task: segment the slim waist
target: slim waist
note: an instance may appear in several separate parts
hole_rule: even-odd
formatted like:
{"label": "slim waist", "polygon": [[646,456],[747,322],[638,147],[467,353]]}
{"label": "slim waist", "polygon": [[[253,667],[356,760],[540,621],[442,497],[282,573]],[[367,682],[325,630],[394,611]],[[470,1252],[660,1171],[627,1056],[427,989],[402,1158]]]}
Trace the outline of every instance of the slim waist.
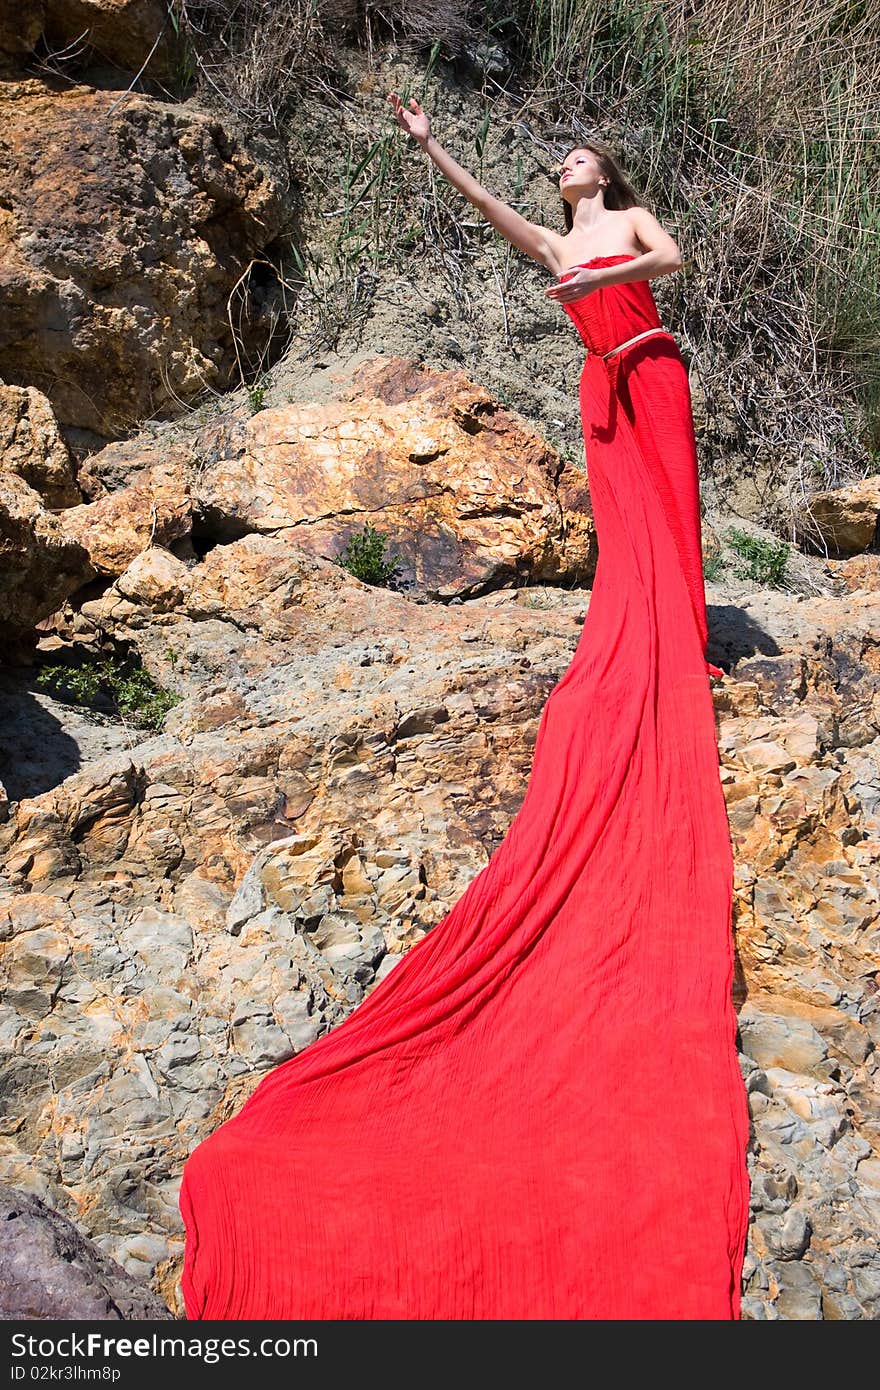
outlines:
{"label": "slim waist", "polygon": [[661,326],[656,326],[648,329],[638,334],[606,352],[593,355],[600,355],[603,360],[618,353],[639,341],[651,335],[661,334],[672,337],[671,333]]}

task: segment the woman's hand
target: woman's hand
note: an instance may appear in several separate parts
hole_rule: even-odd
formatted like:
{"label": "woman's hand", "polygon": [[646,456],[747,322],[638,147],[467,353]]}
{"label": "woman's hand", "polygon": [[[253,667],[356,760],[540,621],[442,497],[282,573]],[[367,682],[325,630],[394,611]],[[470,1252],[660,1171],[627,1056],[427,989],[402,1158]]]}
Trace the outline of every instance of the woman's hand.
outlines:
{"label": "woman's hand", "polygon": [[429,119],[415,98],[409,98],[409,111],[405,108],[401,99],[395,92],[388,93],[388,100],[391,104],[398,123],[402,129],[419,143],[426,142],[431,133]]}
{"label": "woman's hand", "polygon": [[429,119],[415,99],[411,98],[406,108],[397,93],[391,92],[387,97],[399,126],[418,143],[439,171],[490,223],[509,242],[549,269],[553,263],[550,242],[556,234],[541,226],[531,223],[517,211],[489,192],[443,148],[431,131]]}
{"label": "woman's hand", "polygon": [[564,281],[560,278],[552,285],[545,290],[545,295],[559,304],[569,303],[583,298],[601,287],[603,282],[603,273],[600,269],[584,267],[561,273],[566,276]]}

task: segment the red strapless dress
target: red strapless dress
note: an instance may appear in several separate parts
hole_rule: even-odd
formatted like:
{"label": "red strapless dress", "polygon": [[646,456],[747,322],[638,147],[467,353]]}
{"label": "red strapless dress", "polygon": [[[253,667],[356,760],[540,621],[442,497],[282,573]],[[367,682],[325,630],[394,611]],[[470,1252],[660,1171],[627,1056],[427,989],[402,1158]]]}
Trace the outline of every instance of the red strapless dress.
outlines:
{"label": "red strapless dress", "polygon": [[185,1165],[180,1201],[187,1234],[183,1289],[189,1318],[380,1319],[736,1319],[748,1207],[746,1098],[737,1062],[732,998],[732,856],[704,655],[705,614],[700,591],[696,478],[687,376],[673,339],[656,334],[606,360],[598,355],[657,322],[648,284],[609,287],[568,308],[590,347],[580,384],[591,497],[601,553],[578,649],[542,711],[525,798],[504,841],[452,908],[340,1026],[267,1075],[240,1112],[196,1148]]}
{"label": "red strapless dress", "polygon": [[[674,338],[668,331],[646,337],[617,354],[611,351],[632,338],[662,327],[650,283],[644,280],[605,287],[565,307],[589,350],[581,378],[580,395],[588,463],[599,449],[616,446],[620,430],[629,428],[651,474],[680,558],[704,652],[708,637],[702,558],[698,464],[687,371]],[[635,257],[621,254],[590,259],[588,266],[609,265]],[[707,661],[708,674],[722,678],[724,671]],[[611,387],[606,401],[615,418],[605,414],[606,391]]]}

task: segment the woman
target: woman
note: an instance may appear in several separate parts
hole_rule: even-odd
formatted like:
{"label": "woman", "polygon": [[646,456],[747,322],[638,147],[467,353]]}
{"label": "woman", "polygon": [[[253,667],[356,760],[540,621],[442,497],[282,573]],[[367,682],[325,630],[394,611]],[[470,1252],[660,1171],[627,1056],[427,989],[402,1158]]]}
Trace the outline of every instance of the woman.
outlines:
{"label": "woman", "polygon": [[[180,1203],[187,1231],[183,1288],[188,1317],[323,1319],[733,1319],[739,1316],[739,1285],[748,1210],[748,1111],[737,1059],[730,921],[733,868],[705,659],[695,469],[686,376],[674,341],[659,328],[645,276],[673,270],[681,262],[673,242],[634,201],[608,156],[579,147],[564,160],[560,187],[573,222],[567,237],[532,225],[488,194],[435,143],[422,109],[391,95],[397,119],[502,233],[558,274],[549,294],[571,314],[589,348],[580,388],[599,561],[578,648],[541,712],[526,795],[506,837],[452,908],[342,1023],[266,1076],[241,1111],[197,1147],[185,1165]],[[275,931],[308,930],[279,912]],[[359,826],[367,842],[381,832]]]}
{"label": "woman", "polygon": [[[429,120],[415,98],[406,109],[396,92],[388,97],[399,125],[425,150],[439,170],[509,242],[555,273],[559,281],[545,292],[572,317],[588,350],[609,364],[613,391],[651,471],[681,560],[704,652],[708,635],[702,563],[698,468],[687,372],[673,337],[662,327],[648,279],[679,270],[683,262],[676,243],[643,205],[609,153],[589,147],[573,148],[561,164],[559,180],[569,234],[532,223],[486,190],[443,149],[431,132]],[[585,414],[593,393],[588,379],[580,385],[589,465],[594,421]],[[708,675],[722,679],[723,670],[706,661]],[[588,359],[584,371],[587,378],[598,370]]]}

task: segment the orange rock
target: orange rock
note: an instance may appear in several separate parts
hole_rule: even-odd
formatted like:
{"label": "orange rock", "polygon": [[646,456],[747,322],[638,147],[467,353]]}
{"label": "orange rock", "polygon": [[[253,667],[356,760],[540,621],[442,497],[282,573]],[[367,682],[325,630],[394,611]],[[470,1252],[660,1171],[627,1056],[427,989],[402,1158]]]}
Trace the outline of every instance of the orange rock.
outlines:
{"label": "orange rock", "polygon": [[56,51],[65,49],[79,39],[78,51],[90,52],[91,65],[111,64],[134,73],[144,68],[145,76],[165,80],[174,74],[175,35],[162,0],[43,0],[45,13],[43,31],[47,44]]}
{"label": "orange rock", "polygon": [[[211,386],[222,389],[237,379],[236,358],[227,316],[227,297],[249,263],[279,233],[281,210],[270,181],[215,119],[132,93],[120,105],[118,92],[53,85],[30,79],[5,84],[0,179],[0,372],[7,381],[44,388],[62,425],[83,429],[105,440]],[[242,339],[262,352],[273,330],[249,302],[239,317]]]}
{"label": "orange rock", "polygon": [[57,421],[47,398],[35,388],[0,385],[0,470],[14,473],[22,478],[38,493],[48,508],[62,508],[78,504],[83,500],[74,479],[68,450],[59,433]]}
{"label": "orange rock", "polygon": [[817,494],[809,498],[809,510],[800,523],[802,539],[816,546],[824,541],[833,556],[850,556],[865,551],[876,540],[878,519],[880,512],[880,473],[841,488]]}
{"label": "orange rock", "polygon": [[66,510],[59,519],[63,534],[71,540],[78,542],[88,553],[92,565],[99,574],[120,575],[137,556],[155,542],[161,545],[189,533],[191,526],[191,508],[187,476],[179,463],[172,461],[151,468],[129,487],[93,502]]}
{"label": "orange rock", "polygon": [[94,572],[85,547],[75,537],[64,532],[58,518],[46,510],[38,494],[20,477],[13,473],[0,473],[0,628],[10,632],[27,632],[61,606],[64,599],[92,577]]}
{"label": "orange rock", "polygon": [[290,405],[204,431],[193,450],[210,459],[193,486],[199,529],[225,540],[250,531],[273,533],[330,560],[339,557],[348,540],[369,523],[387,538],[387,551],[401,557],[401,586],[443,598],[480,592],[510,581],[584,583],[593,575],[597,554],[583,475],[563,466],[556,452],[517,413],[505,408],[461,372],[434,372],[402,359],[381,359],[368,363],[343,401],[322,405]]}

